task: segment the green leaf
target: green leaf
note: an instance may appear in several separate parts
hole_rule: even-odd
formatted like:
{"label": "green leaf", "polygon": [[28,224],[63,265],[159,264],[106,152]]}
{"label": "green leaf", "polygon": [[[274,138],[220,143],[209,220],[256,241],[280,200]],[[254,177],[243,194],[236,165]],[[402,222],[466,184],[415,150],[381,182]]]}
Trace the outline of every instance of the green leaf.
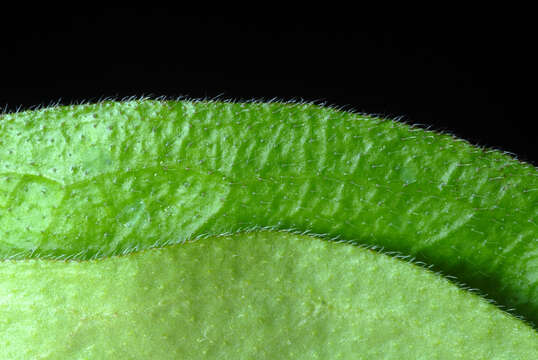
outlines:
{"label": "green leaf", "polygon": [[199,241],[99,260],[76,262],[41,260],[8,261],[0,266],[3,293],[0,311],[0,357],[7,359],[353,359],[531,359],[538,351],[538,334],[531,328],[474,294],[460,289],[445,279],[412,264],[355,246],[281,232],[254,232],[204,239]]}
{"label": "green leaf", "polygon": [[[26,266],[31,258],[40,259],[39,265],[69,259],[60,272],[68,273],[84,260],[97,259],[92,271],[98,271],[113,256],[131,254],[124,259],[137,259],[139,250],[163,247],[218,235],[261,230],[290,230],[382,249],[389,254],[407,256],[472,288],[532,323],[538,320],[538,169],[497,151],[476,148],[465,141],[393,121],[307,104],[206,102],[143,100],[57,107],[0,116],[0,260],[0,270]],[[0,304],[12,296],[11,281],[0,276]],[[42,280],[50,275],[36,267],[29,277]],[[103,281],[114,275],[123,280],[126,274],[104,272]],[[145,289],[135,286],[132,290],[144,301]],[[196,273],[196,263],[187,262],[174,268],[191,267]],[[83,285],[75,280],[72,284],[75,295]],[[36,301],[33,294],[23,291],[29,301]],[[77,299],[68,306],[80,307]],[[61,309],[60,302],[48,309]],[[6,330],[19,326],[13,321]],[[22,315],[22,323],[33,320]],[[314,278],[319,269],[308,272]],[[95,305],[106,308],[106,301]]]}

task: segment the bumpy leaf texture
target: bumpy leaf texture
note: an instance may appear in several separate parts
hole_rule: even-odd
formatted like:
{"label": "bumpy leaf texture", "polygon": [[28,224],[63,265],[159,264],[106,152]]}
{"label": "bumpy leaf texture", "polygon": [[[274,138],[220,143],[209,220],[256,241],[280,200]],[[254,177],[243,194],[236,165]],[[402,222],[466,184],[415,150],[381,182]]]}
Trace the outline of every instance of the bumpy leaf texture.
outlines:
{"label": "bumpy leaf texture", "polygon": [[[303,330],[316,332],[315,344],[324,338],[334,344],[349,335],[347,346],[357,346],[360,337],[369,347],[376,331],[371,323],[394,324],[391,334],[401,333],[416,316],[421,290],[411,287],[418,275],[393,275],[409,286],[410,291],[400,296],[401,310],[391,304],[390,289],[398,286],[372,270],[374,261],[387,261],[386,276],[416,271],[417,265],[403,265],[380,254],[376,260],[352,244],[362,244],[413,259],[470,287],[532,323],[538,321],[538,170],[497,151],[477,148],[462,140],[393,121],[307,104],[140,100],[59,107],[0,116],[0,259],[0,303],[7,303],[0,332],[37,326],[28,309],[37,306],[71,315],[71,336],[88,325],[83,348],[89,351],[89,340],[105,314],[124,311],[120,321],[107,318],[107,326],[131,330],[132,336],[118,342],[142,341],[144,326],[163,320],[162,328],[188,337],[187,320],[165,322],[175,316],[202,316],[207,332],[211,327],[205,317],[224,306],[238,316],[255,303],[242,303],[240,292],[251,298],[265,287],[238,286],[263,261],[268,274],[288,269],[286,281],[295,283],[295,293],[268,286],[262,303],[276,293],[289,298],[289,302],[257,308],[248,317],[250,326],[240,323],[244,338],[257,323],[257,313],[267,327],[247,349],[259,348],[265,330],[284,351],[268,354],[304,354],[309,342],[290,348],[283,345],[277,329],[298,341],[300,319],[286,324],[274,314],[293,310],[304,315],[306,303],[317,302],[302,286],[318,289],[321,304],[333,301],[339,316],[359,316],[351,320],[330,338],[326,325],[334,323],[323,304],[313,324],[303,316]],[[465,293],[452,284],[460,299],[468,304],[478,301],[485,310],[480,319],[504,318],[504,330],[521,327],[519,341],[528,341],[527,350],[538,345],[535,331],[473,294]],[[440,295],[448,285],[438,283],[429,295],[430,309],[439,318],[426,317],[435,329],[455,329],[448,323],[450,300]],[[223,283],[239,287],[223,301],[200,301],[218,279],[202,272],[225,273],[245,265],[239,283],[233,275],[222,278]],[[349,259],[331,249],[315,256],[318,239],[286,236],[276,230],[301,232],[346,242]],[[109,297],[118,280],[130,279],[123,290],[133,300],[121,305]],[[475,339],[488,339],[485,352],[495,343],[490,320],[484,320],[485,327],[468,325],[477,331]],[[238,252],[252,252],[252,259],[235,262],[219,255],[234,250],[233,246],[244,246]],[[219,261],[211,263],[195,244],[174,245],[198,239],[212,245],[204,250]],[[169,304],[143,321],[134,315],[163,302]],[[220,244],[215,237],[247,231],[253,232],[247,246],[239,234]],[[348,285],[357,294],[348,293],[350,305],[365,302],[360,308],[341,307],[347,298],[340,293]],[[414,335],[428,338],[427,325],[415,323]],[[223,332],[224,318],[211,316],[216,333]],[[96,300],[90,312],[84,292],[94,290]],[[56,328],[61,324],[43,315],[39,324]],[[174,292],[170,289],[190,281],[197,284]],[[163,293],[146,284],[164,282]],[[57,295],[62,287],[67,304],[63,307]],[[196,302],[181,308],[181,296]],[[371,293],[372,303],[354,298]],[[275,257],[277,253],[289,260],[283,265]],[[343,263],[340,269],[330,260],[333,256]],[[84,291],[84,270],[91,286]],[[371,332],[358,332],[367,323]],[[474,315],[461,312],[455,319]],[[274,245],[274,254],[263,246]],[[360,318],[359,311],[374,317]],[[186,345],[183,354],[196,348]],[[251,280],[261,284],[264,276]],[[115,340],[103,335],[105,343]],[[395,354],[404,349],[394,345]],[[27,304],[25,311],[15,304]],[[401,320],[406,326],[395,326]]]}

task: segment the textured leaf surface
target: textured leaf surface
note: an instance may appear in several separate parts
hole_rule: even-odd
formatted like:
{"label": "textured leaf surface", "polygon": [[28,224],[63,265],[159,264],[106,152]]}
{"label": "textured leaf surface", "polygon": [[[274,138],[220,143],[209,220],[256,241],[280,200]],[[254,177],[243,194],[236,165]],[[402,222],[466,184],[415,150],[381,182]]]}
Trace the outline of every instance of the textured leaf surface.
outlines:
{"label": "textured leaf surface", "polygon": [[0,337],[0,357],[4,359],[371,359],[531,359],[538,351],[538,334],[532,329],[474,294],[461,290],[448,281],[415,265],[352,245],[278,232],[257,232],[224,237],[217,237],[95,261],[71,262],[40,260],[8,261],[0,264],[1,287],[9,296],[0,296],[0,333],[10,335]]}
{"label": "textured leaf surface", "polygon": [[[89,263],[103,282],[130,294],[140,305],[126,304],[142,310],[146,301],[159,301],[143,283],[131,283],[129,270],[106,270],[106,264],[143,258],[139,250],[158,247],[162,258],[149,261],[135,271],[147,274],[153,264],[166,264],[168,246],[196,239],[256,229],[294,230],[381,248],[387,252],[411,257],[476,289],[531,322],[538,322],[538,169],[496,151],[484,151],[458,139],[387,120],[307,104],[133,101],[71,106],[0,115],[0,260],[0,269],[11,276],[0,275],[0,304],[5,312],[4,331],[13,334],[4,341],[17,343],[26,331],[38,345],[47,335],[28,332],[28,328],[48,327],[70,333],[79,327],[97,329],[99,317],[64,314],[65,326],[58,321],[47,322],[47,312],[65,312],[65,307],[84,308],[82,267]],[[132,331],[132,338],[144,344],[154,341],[136,333],[156,317],[139,318],[132,311],[120,321],[108,321],[110,332]],[[87,290],[95,296],[94,311],[101,312],[113,298],[101,297],[90,285]],[[13,276],[28,267],[28,287],[13,291],[18,282]],[[485,344],[496,338],[490,325],[477,329]],[[319,272],[331,274],[333,269],[317,267],[309,270],[313,282]],[[70,344],[72,351],[91,351],[89,343]],[[73,290],[65,302],[55,295],[63,287]],[[162,329],[179,325],[162,315]],[[485,311],[485,325],[501,314]],[[48,299],[50,307],[36,308],[35,301]],[[184,263],[196,274],[196,259]],[[161,272],[156,270],[149,276],[158,282]],[[197,313],[193,305],[180,314]],[[56,283],[46,281],[56,270]],[[192,299],[200,299],[196,289],[192,289]],[[115,340],[102,334],[103,343]],[[175,263],[174,267],[179,273],[183,263]],[[498,328],[509,331],[510,326],[505,323]],[[440,296],[430,301],[444,303]],[[110,256],[132,254],[118,259]],[[65,263],[51,260],[75,260]],[[168,286],[181,282],[176,278]],[[76,261],[101,259],[95,262]],[[252,248],[254,258],[258,248]],[[38,292],[29,291],[35,285]]]}
{"label": "textured leaf surface", "polygon": [[202,234],[217,234],[257,226],[270,226],[281,229],[295,229],[375,245],[413,257],[485,293],[502,305],[513,308],[530,320],[538,321],[538,170],[495,151],[486,152],[460,140],[398,123],[311,105],[134,101],[125,103],[106,103],[55,108],[3,115],[0,122],[0,257],[73,256],[88,258],[181,241]]}

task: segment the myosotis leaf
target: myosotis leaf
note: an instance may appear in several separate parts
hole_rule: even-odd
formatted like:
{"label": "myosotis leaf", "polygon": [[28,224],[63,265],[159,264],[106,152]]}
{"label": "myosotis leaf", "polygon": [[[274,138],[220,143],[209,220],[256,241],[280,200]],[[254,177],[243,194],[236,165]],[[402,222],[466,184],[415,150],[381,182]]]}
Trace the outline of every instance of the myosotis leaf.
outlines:
{"label": "myosotis leaf", "polygon": [[195,242],[93,261],[68,262],[37,259],[10,261],[0,265],[1,289],[11,295],[0,297],[8,307],[0,307],[0,356],[7,359],[80,359],[317,359],[532,359],[538,350],[538,336],[534,330],[474,294],[461,290],[446,280],[417,266],[355,246],[279,232],[253,232],[221,237],[212,237]]}
{"label": "myosotis leaf", "polygon": [[322,234],[325,238],[381,247],[388,252],[407,255],[459,280],[530,321],[538,321],[538,245],[538,170],[497,151],[479,149],[464,141],[397,122],[308,104],[234,103],[194,101],[153,101],[145,100],[59,107],[0,116],[0,258],[18,260],[33,258],[89,260],[178,243],[197,238],[256,229],[276,229]]}

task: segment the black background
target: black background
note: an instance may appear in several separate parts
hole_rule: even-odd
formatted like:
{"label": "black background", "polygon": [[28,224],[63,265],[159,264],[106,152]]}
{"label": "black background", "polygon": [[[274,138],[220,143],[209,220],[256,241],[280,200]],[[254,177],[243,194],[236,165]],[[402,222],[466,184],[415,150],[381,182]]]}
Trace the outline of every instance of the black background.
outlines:
{"label": "black background", "polygon": [[386,116],[459,136],[477,145],[513,153],[519,159],[537,165],[538,153],[535,144],[533,97],[533,47],[532,24],[501,8],[492,15],[480,10],[472,12],[460,9],[453,14],[443,9],[415,16],[379,13],[357,13],[350,10],[321,11],[316,14],[256,11],[234,15],[189,15],[168,8],[148,9],[146,5],[138,8],[63,9],[6,10],[1,13],[0,63],[2,71],[0,82],[0,105],[6,112],[59,103],[64,104],[130,96],[214,98],[241,100],[296,100],[313,101],[352,110]]}

